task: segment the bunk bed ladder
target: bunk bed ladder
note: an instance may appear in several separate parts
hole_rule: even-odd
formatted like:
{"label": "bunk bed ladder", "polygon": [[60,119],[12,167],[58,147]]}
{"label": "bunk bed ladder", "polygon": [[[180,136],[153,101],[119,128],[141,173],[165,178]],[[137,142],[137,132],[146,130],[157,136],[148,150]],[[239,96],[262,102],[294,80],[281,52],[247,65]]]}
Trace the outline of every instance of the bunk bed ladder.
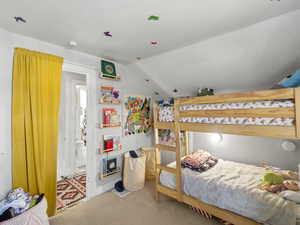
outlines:
{"label": "bunk bed ladder", "polygon": [[[155,147],[156,167],[156,187],[155,196],[158,201],[159,195],[160,190],[181,202],[182,198],[181,171],[181,141],[180,137],[179,116],[179,106],[175,100],[174,110],[175,114],[175,120],[172,126],[165,127],[159,122],[158,117],[159,110],[157,104],[153,104],[154,126]],[[175,134],[176,143],[175,147],[168,146],[159,144],[159,140],[158,131],[160,129],[171,129]],[[172,173],[176,176],[176,190],[170,189],[161,185],[160,184],[160,174],[162,170]],[[176,169],[169,167],[161,165],[161,157],[160,152],[161,150],[174,152],[176,155]],[[183,137],[185,141],[185,149],[184,154],[187,155],[188,153],[188,132],[185,132]]]}

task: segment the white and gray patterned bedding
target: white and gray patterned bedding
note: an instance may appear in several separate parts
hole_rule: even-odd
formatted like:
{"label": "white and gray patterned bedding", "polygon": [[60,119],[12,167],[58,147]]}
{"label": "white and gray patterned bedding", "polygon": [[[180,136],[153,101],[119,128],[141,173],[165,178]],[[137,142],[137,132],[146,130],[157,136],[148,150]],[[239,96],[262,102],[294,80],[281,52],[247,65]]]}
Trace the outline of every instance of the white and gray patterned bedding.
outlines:
{"label": "white and gray patterned bedding", "polygon": [[187,110],[217,110],[236,109],[244,109],[257,108],[255,109],[264,108],[287,108],[295,106],[293,100],[270,100],[268,101],[264,101],[244,102],[222,103],[207,104],[189,105],[182,106],[181,105],[180,110],[184,111]]}
{"label": "white and gray patterned bedding", "polygon": [[[294,126],[294,118],[270,118],[262,117],[258,118],[240,117],[180,117],[180,122],[196,123],[213,124],[220,124],[243,125],[253,125],[276,126]],[[188,105],[179,107],[181,111],[207,110],[217,110],[240,109],[247,109],[254,108],[252,109],[269,108],[287,108],[294,107],[294,103],[293,100],[280,100],[275,101],[264,101],[246,102],[228,103],[208,104]],[[159,107],[159,121],[164,122],[174,122],[174,109],[171,107]]]}
{"label": "white and gray patterned bedding", "polygon": [[294,118],[258,118],[238,117],[184,117],[180,119],[180,122],[201,123],[210,124],[214,124],[243,125],[254,125],[275,126],[293,126],[294,124]]}
{"label": "white and gray patterned bedding", "polygon": [[[192,196],[204,202],[221,208],[226,209],[241,215],[252,219],[260,223],[272,225],[296,225],[297,217],[300,217],[300,208],[293,202],[285,200],[279,196],[257,188],[261,181],[261,177],[265,172],[264,168],[222,160],[220,159],[216,165],[210,169],[201,173],[193,171],[187,168],[182,169],[182,184],[183,192],[187,195]],[[176,180],[175,175],[162,170],[160,177],[161,184],[175,190],[176,184]],[[175,168],[176,163],[174,162],[168,165],[169,166]]]}

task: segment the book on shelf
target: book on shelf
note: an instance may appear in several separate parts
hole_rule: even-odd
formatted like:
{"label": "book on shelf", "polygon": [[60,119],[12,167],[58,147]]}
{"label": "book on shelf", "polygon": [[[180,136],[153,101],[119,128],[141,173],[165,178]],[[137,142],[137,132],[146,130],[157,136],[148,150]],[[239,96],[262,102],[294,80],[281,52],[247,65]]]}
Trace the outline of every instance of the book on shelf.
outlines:
{"label": "book on shelf", "polygon": [[100,153],[105,153],[114,151],[118,151],[121,150],[120,137],[121,136],[104,135],[103,136],[103,147],[100,151]]}
{"label": "book on shelf", "polygon": [[100,176],[102,179],[108,176],[112,175],[121,171],[119,163],[119,158],[117,157],[111,157],[109,158],[105,158],[102,160],[103,166],[103,170]]}
{"label": "book on shelf", "polygon": [[100,89],[101,95],[100,99],[100,103],[105,104],[120,104],[121,102],[120,98],[120,94],[119,90],[111,86],[101,86]]}
{"label": "book on shelf", "polygon": [[119,113],[116,109],[112,108],[103,108],[102,111],[103,114],[102,127],[112,127],[121,126],[120,117]]}

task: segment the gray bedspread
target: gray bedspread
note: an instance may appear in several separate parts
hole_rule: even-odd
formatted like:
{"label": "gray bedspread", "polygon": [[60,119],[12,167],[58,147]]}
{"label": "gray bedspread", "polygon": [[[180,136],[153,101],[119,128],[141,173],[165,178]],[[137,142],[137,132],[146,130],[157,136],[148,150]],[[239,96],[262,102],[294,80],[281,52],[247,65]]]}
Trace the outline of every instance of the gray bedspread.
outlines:
{"label": "gray bedspread", "polygon": [[[220,160],[213,168],[201,173],[193,171],[187,168],[182,170],[182,184],[184,193],[194,197],[204,202],[221,208],[226,209],[241,215],[252,219],[260,223],[272,225],[296,225],[296,204],[293,202],[285,200],[277,195],[261,190],[257,188],[261,182],[260,180],[265,171],[263,168],[229,161]],[[161,184],[170,188],[175,189],[175,176],[167,172],[163,171],[161,174],[160,179]],[[176,164],[173,162],[167,166],[175,168]]]}

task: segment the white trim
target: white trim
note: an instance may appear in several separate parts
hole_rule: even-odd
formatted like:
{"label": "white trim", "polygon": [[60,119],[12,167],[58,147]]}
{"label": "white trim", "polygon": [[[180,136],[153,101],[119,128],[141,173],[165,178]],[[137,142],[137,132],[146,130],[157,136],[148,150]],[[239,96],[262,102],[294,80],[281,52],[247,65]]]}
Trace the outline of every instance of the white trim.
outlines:
{"label": "white trim", "polygon": [[86,70],[91,70],[96,71],[97,69],[96,67],[92,66],[85,65],[77,63],[75,63],[65,60],[63,64],[63,71],[72,72],[77,73],[84,74],[88,71]]}
{"label": "white trim", "polygon": [[97,72],[96,67],[92,67],[78,64],[66,61],[65,61],[63,65],[63,71],[68,72],[77,73],[86,75],[86,81],[88,101],[87,102],[87,161],[86,170],[87,174],[86,191],[87,195],[86,198],[89,199],[96,195],[96,178],[97,174],[96,157],[97,140],[96,131],[96,127],[95,122],[97,118],[96,116],[97,108],[97,95],[96,97],[97,91]]}

